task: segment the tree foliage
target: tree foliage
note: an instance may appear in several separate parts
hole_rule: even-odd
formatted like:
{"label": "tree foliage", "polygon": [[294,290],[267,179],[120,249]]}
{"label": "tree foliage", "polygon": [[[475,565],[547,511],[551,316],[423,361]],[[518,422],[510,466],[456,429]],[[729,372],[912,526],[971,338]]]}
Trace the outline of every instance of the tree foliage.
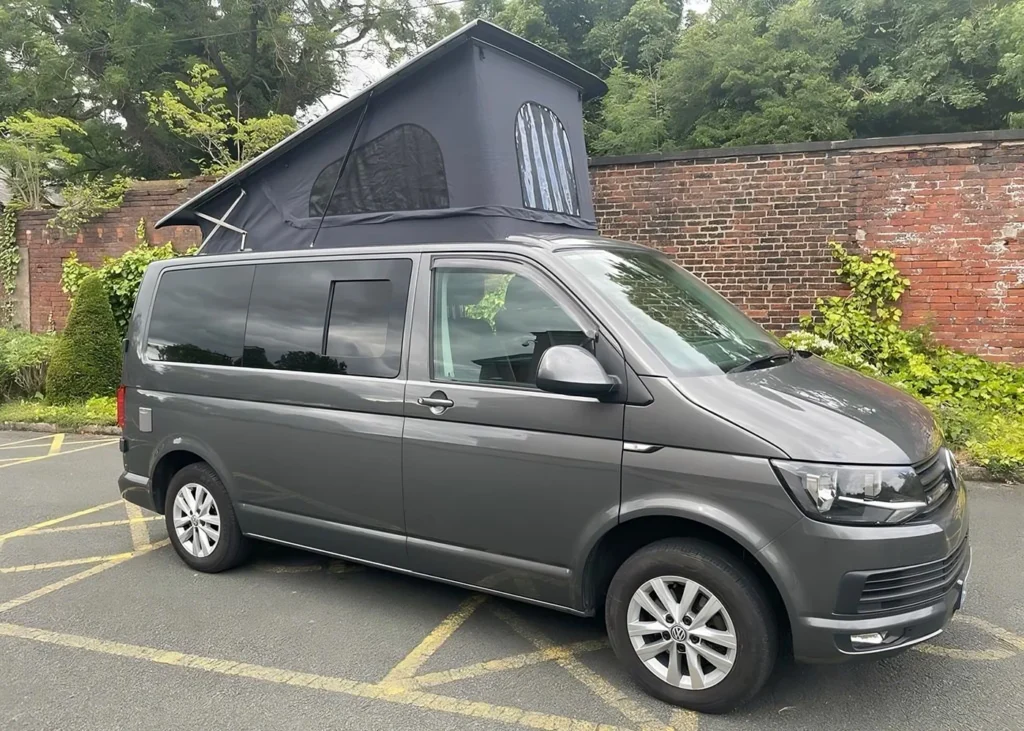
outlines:
{"label": "tree foliage", "polygon": [[712,0],[705,13],[686,12],[676,0],[471,0],[464,5],[464,16],[480,14],[571,59],[608,80],[610,91],[587,115],[588,144],[594,154],[619,154],[671,149],[1006,128],[1024,124],[1024,0],[717,0]]}
{"label": "tree foliage", "polygon": [[31,208],[42,208],[47,202],[47,192],[49,188],[65,179],[69,169],[76,165],[81,158],[70,150],[62,134],[83,135],[83,129],[71,120],[61,117],[45,117],[29,110],[0,120],[0,177],[10,190],[14,201],[21,206]]}
{"label": "tree foliage", "polygon": [[201,155],[193,160],[205,175],[223,175],[268,149],[296,129],[295,117],[289,115],[270,113],[265,116],[241,120],[236,115],[240,110],[231,110],[224,101],[228,91],[227,86],[214,86],[219,73],[205,64],[197,64],[190,69],[189,82],[175,81],[176,93],[166,90],[159,95],[143,92],[149,106],[149,118],[155,124],[163,124],[175,135],[197,150]]}
{"label": "tree foliage", "polygon": [[1,0],[0,5],[0,119],[31,108],[46,116],[61,116],[77,122],[89,135],[73,142],[72,150],[81,155],[80,168],[89,172],[118,172],[138,178],[166,177],[173,173],[188,175],[198,170],[189,147],[164,127],[150,124],[144,91],[157,95],[174,88],[197,62],[217,70],[220,84],[227,88],[226,102],[241,121],[277,114],[291,115],[318,102],[324,95],[342,92],[352,64],[369,49],[397,58],[416,40],[423,20],[418,9],[423,0],[369,0],[357,4],[341,0],[181,0],[153,2],[122,0]]}

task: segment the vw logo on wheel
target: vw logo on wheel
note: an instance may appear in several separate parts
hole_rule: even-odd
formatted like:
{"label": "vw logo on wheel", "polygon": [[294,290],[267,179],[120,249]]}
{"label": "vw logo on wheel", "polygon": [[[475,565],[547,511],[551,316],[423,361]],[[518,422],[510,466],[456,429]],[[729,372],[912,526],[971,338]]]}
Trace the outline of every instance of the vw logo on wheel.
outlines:
{"label": "vw logo on wheel", "polygon": [[670,630],[670,634],[673,640],[677,642],[681,642],[685,641],[687,637],[687,633],[684,627],[680,625],[674,625]]}

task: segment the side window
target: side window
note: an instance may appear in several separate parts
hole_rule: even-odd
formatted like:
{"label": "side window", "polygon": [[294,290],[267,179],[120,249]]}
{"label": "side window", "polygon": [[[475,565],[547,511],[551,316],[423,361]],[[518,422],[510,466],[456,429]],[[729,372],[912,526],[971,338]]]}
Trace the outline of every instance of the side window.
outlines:
{"label": "side window", "polygon": [[533,102],[527,102],[520,107],[516,117],[515,138],[524,206],[529,208],[578,216],[580,211],[577,184],[567,132],[559,119],[551,109]]}
{"label": "side window", "polygon": [[309,203],[310,217],[320,217],[326,206],[328,215],[336,215],[449,208],[449,199],[444,164],[440,147],[434,137],[425,128],[412,124],[401,124],[354,149],[337,187],[331,197],[343,158],[334,161],[325,167],[314,182]]}
{"label": "side window", "polygon": [[388,259],[270,264],[257,265],[246,331],[243,367],[394,378],[400,370],[401,348],[412,261],[406,259]]}
{"label": "side window", "polygon": [[433,275],[433,380],[531,387],[535,385],[537,367],[545,348],[556,344],[584,344],[586,336],[574,319],[542,289],[527,277],[498,269],[437,268]]}
{"label": "side window", "polygon": [[151,315],[146,350],[148,359],[159,361],[228,366],[241,366],[246,316],[254,273],[254,266],[230,266],[173,270],[162,275]]}

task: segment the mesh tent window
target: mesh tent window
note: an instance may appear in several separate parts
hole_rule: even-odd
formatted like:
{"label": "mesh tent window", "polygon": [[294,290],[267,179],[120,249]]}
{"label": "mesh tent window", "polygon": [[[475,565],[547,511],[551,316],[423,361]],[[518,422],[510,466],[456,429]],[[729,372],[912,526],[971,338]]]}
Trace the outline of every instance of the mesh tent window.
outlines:
{"label": "mesh tent window", "polygon": [[580,211],[578,191],[567,132],[556,114],[550,109],[534,102],[527,102],[521,106],[516,116],[515,139],[524,206],[528,208],[578,216]]}
{"label": "mesh tent window", "polygon": [[449,208],[449,197],[442,154],[436,139],[422,126],[402,123],[354,149],[329,205],[327,201],[344,158],[336,160],[323,169],[313,184],[309,205],[310,217],[322,216],[327,205],[327,215],[337,215]]}

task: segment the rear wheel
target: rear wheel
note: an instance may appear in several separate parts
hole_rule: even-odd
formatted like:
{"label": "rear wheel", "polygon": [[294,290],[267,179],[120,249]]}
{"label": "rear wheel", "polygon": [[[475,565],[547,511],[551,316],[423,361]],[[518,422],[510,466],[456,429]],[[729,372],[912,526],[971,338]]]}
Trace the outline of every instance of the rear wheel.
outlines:
{"label": "rear wheel", "polygon": [[227,492],[213,469],[205,463],[199,462],[184,467],[172,478],[166,495],[165,518],[168,535],[179,557],[192,568],[202,572],[215,573],[232,568],[242,562],[248,554],[249,542],[241,533]]}
{"label": "rear wheel", "polygon": [[613,650],[637,681],[658,699],[703,712],[724,713],[754,696],[763,686],[773,669],[777,653],[778,635],[774,614],[756,577],[738,560],[710,543],[684,539],[667,539],[644,547],[624,562],[612,579],[606,603],[606,624]]}

